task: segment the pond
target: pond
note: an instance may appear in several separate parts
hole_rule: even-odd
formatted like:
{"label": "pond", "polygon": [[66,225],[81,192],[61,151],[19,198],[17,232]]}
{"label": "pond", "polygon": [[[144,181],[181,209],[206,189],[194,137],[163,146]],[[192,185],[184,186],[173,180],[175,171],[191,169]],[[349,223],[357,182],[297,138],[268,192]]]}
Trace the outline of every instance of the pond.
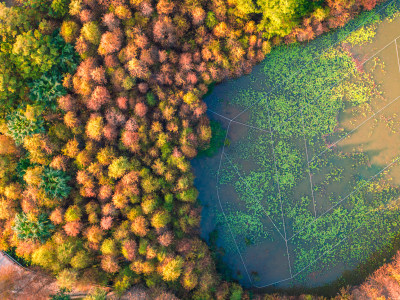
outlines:
{"label": "pond", "polygon": [[400,69],[398,39],[400,32],[399,1],[389,1],[370,12],[366,12],[343,28],[303,45],[280,46],[272,51],[263,62],[254,68],[251,74],[216,86],[211,94],[205,98],[210,119],[218,123],[226,132],[225,144],[212,157],[200,156],[192,161],[202,205],[202,236],[221,256],[223,261],[232,272],[232,277],[248,287],[263,287],[318,286],[335,280],[346,270],[350,270],[367,260],[370,255],[391,242],[400,229],[399,217],[400,173],[400,100]]}

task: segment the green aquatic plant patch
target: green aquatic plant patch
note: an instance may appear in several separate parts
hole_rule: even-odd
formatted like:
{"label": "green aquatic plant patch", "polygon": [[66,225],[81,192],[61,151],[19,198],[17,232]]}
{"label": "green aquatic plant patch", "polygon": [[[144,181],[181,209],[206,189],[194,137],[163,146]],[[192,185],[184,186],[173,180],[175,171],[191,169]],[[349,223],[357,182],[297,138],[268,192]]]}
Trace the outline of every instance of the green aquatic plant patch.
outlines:
{"label": "green aquatic plant patch", "polygon": [[[234,106],[237,111],[228,127],[229,143],[225,143],[217,176],[218,201],[216,211],[220,240],[229,255],[237,255],[244,264],[237,278],[250,285],[265,286],[287,282],[298,284],[318,284],[319,276],[328,278],[327,271],[339,275],[344,266],[350,268],[367,259],[370,255],[391,242],[399,228],[399,207],[396,200],[400,194],[399,187],[391,183],[388,173],[391,167],[396,165],[399,153],[387,158],[384,164],[374,163],[367,154],[357,148],[349,152],[339,149],[337,145],[364,124],[370,127],[374,119],[367,114],[377,102],[382,108],[388,101],[373,78],[377,63],[384,69],[384,62],[373,56],[361,59],[355,54],[354,47],[360,48],[374,41],[377,28],[385,20],[387,11],[380,14],[370,12],[342,30],[328,35],[307,45],[282,46],[274,50],[262,64],[258,71],[251,74],[244,84],[237,83],[227,94],[226,99],[213,99],[212,109],[223,115],[223,111],[216,110],[221,103]],[[342,112],[353,109],[354,118],[349,129],[342,128],[339,117]],[[288,271],[273,270],[279,275],[268,277],[266,269],[275,261],[280,261],[279,267]]]}

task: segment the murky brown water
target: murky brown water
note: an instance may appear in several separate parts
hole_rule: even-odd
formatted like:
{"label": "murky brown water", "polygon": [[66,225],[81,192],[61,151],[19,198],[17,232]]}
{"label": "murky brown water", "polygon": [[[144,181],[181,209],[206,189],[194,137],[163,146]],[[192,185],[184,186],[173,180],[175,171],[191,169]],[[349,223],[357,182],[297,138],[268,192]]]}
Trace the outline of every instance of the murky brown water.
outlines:
{"label": "murky brown water", "polygon": [[[339,126],[349,131],[351,131],[363,122],[366,122],[345,139],[338,144],[341,150],[346,152],[355,151],[362,151],[368,155],[372,164],[381,166],[385,166],[400,154],[400,67],[397,57],[397,53],[400,49],[393,40],[399,38],[400,32],[400,17],[391,22],[385,21],[378,27],[376,36],[371,44],[352,49],[358,57],[369,57],[390,43],[390,45],[376,56],[384,66],[384,68],[378,67],[373,70],[374,63],[372,60],[365,64],[365,71],[372,71],[374,80],[379,86],[379,90],[383,92],[382,97],[372,97],[371,106],[363,109],[347,109],[345,112],[341,113],[339,118],[340,122]],[[394,166],[390,173],[395,184],[400,184],[400,166]]]}

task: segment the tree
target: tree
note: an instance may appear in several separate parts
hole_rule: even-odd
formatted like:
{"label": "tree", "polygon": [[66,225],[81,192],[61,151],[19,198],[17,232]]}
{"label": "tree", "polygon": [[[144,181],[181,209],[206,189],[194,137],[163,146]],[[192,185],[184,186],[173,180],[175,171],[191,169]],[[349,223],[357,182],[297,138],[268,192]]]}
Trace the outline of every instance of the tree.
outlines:
{"label": "tree", "polygon": [[115,29],[113,32],[107,32],[102,35],[99,48],[98,50],[99,54],[104,55],[106,55],[111,54],[116,52],[121,49],[122,43],[122,34],[120,30]]}
{"label": "tree", "polygon": [[114,255],[114,256],[118,254],[118,251],[116,241],[112,239],[105,239],[102,244],[101,249],[101,253],[102,251],[103,255]]}
{"label": "tree", "polygon": [[256,7],[253,1],[239,0],[234,0],[235,4],[235,9],[237,9],[241,14],[248,15],[256,12]]}
{"label": "tree", "polygon": [[65,16],[68,12],[69,8],[69,0],[53,0],[50,6],[49,13],[49,15],[55,18],[61,18]]}
{"label": "tree", "polygon": [[198,283],[198,279],[197,275],[193,272],[191,272],[185,271],[182,280],[182,284],[185,289],[189,291],[189,290],[193,290],[197,285]]}
{"label": "tree", "polygon": [[53,72],[48,72],[44,74],[38,79],[34,80],[29,84],[30,88],[30,99],[36,104],[50,109],[54,111],[57,109],[57,99],[62,96],[66,95],[67,91],[65,89],[62,84],[62,80],[60,74]]}
{"label": "tree", "polygon": [[118,264],[118,263],[115,258],[115,257],[108,255],[105,256],[104,255],[101,261],[101,266],[103,270],[109,273],[115,273],[119,271],[120,267]]}
{"label": "tree", "polygon": [[122,249],[122,253],[123,255],[127,260],[132,261],[136,258],[137,254],[137,243],[133,240],[127,240],[123,242]]}
{"label": "tree", "polygon": [[88,241],[93,243],[95,244],[99,244],[101,241],[103,237],[104,232],[103,231],[100,227],[96,226],[92,226],[87,229],[86,234]]}
{"label": "tree", "polygon": [[169,17],[165,16],[160,16],[156,22],[154,23],[153,32],[154,37],[155,41],[160,43],[161,45],[165,47],[169,47],[173,45],[176,41],[177,37],[176,36],[176,29],[172,21]]}
{"label": "tree", "polygon": [[80,29],[79,25],[75,22],[71,20],[64,20],[61,26],[60,34],[68,44],[74,42],[79,35],[79,29]]}
{"label": "tree", "polygon": [[167,247],[172,244],[173,240],[174,242],[174,237],[172,232],[167,231],[158,237],[158,241],[162,246]]}
{"label": "tree", "polygon": [[110,12],[105,14],[104,15],[102,19],[103,22],[111,31],[116,29],[118,28],[120,24],[120,20],[117,18],[116,17],[114,13]]}
{"label": "tree", "polygon": [[97,154],[97,159],[99,162],[101,164],[105,166],[109,165],[113,162],[116,157],[116,154],[112,147],[106,147],[101,149],[100,149],[98,153]]}
{"label": "tree", "polygon": [[76,237],[80,232],[82,227],[82,223],[78,221],[70,221],[72,222],[68,222],[64,225],[64,229],[67,235],[72,237]]}
{"label": "tree", "polygon": [[118,5],[115,9],[115,15],[119,18],[123,20],[126,19],[130,19],[132,16],[132,14],[130,10],[127,6],[123,5]]}
{"label": "tree", "polygon": [[46,214],[43,213],[36,217],[32,215],[28,215],[24,213],[20,213],[15,216],[13,229],[19,239],[24,240],[38,240],[44,242],[51,236],[54,226],[49,220]]}
{"label": "tree", "polygon": [[11,136],[14,140],[17,145],[22,144],[25,137],[30,136],[37,133],[43,133],[45,130],[44,125],[44,121],[39,117],[42,110],[40,107],[36,107],[28,105],[26,108],[21,108],[15,111],[7,116],[7,125],[9,132]]}
{"label": "tree", "polygon": [[154,211],[158,204],[157,198],[153,197],[146,197],[146,198],[142,200],[141,206],[143,213],[148,214],[152,213]]}
{"label": "tree", "polygon": [[133,58],[128,62],[127,67],[127,68],[133,78],[138,78],[144,80],[146,80],[150,78],[151,73],[150,71],[143,61],[141,61],[135,58]]}
{"label": "tree", "polygon": [[92,110],[97,111],[104,105],[111,102],[111,96],[107,88],[103,86],[96,86],[93,91],[90,98],[86,103],[87,107]]}
{"label": "tree", "polygon": [[144,117],[146,114],[148,110],[147,106],[144,103],[140,102],[135,105],[135,113],[140,117]]}
{"label": "tree", "polygon": [[148,233],[148,222],[144,216],[138,216],[132,221],[131,228],[132,232],[138,236],[143,237]]}
{"label": "tree", "polygon": [[366,10],[371,10],[376,6],[377,2],[377,0],[361,0],[361,3]]}
{"label": "tree", "polygon": [[20,7],[6,7],[4,3],[0,3],[0,21],[2,25],[0,28],[0,36],[2,36],[0,43],[2,50],[0,53],[0,103],[1,115],[4,116],[4,113],[8,113],[19,105],[27,92],[26,85],[26,81],[21,76],[12,59],[11,60],[13,46],[17,36],[33,28],[40,20],[40,16],[35,10],[27,10]]}
{"label": "tree", "polygon": [[100,224],[102,229],[107,230],[111,229],[113,226],[113,217],[111,216],[107,216],[102,218]]}
{"label": "tree", "polygon": [[70,269],[63,269],[57,276],[57,281],[58,285],[62,288],[70,289],[74,288],[76,284],[78,279],[78,275],[77,271]]}
{"label": "tree", "polygon": [[100,42],[101,36],[101,32],[97,23],[95,22],[87,22],[82,26],[81,33],[85,39],[95,45],[98,45]]}
{"label": "tree", "polygon": [[56,47],[50,43],[52,37],[41,34],[38,30],[31,30],[17,36],[14,45],[13,45],[11,58],[21,76],[25,79],[30,78],[37,79],[44,73],[50,70],[55,63],[56,63],[57,51]]}
{"label": "tree", "polygon": [[97,114],[92,114],[89,120],[86,125],[86,135],[90,138],[96,141],[100,141],[103,133],[104,124],[102,116]]}
{"label": "tree", "polygon": [[196,200],[198,195],[198,191],[194,188],[190,188],[190,189],[183,191],[178,195],[180,200],[186,202],[190,202],[194,203]]}
{"label": "tree", "polygon": [[128,170],[129,170],[130,166],[129,162],[127,158],[123,156],[121,156],[113,161],[110,165],[108,169],[108,174],[111,178],[118,179],[125,175]]}
{"label": "tree", "polygon": [[114,206],[119,209],[122,210],[126,207],[129,202],[129,200],[124,194],[120,193],[115,193],[112,199]]}
{"label": "tree", "polygon": [[72,188],[68,184],[70,177],[64,171],[60,170],[56,170],[50,167],[45,167],[42,174],[41,179],[40,187],[43,188],[48,196],[54,199],[61,200],[65,199],[69,194]]}
{"label": "tree", "polygon": [[15,143],[13,139],[7,136],[3,135],[0,134],[0,155],[18,154],[18,150],[16,147]]}
{"label": "tree", "polygon": [[152,226],[156,228],[156,229],[164,227],[170,222],[171,218],[168,212],[166,211],[161,211],[161,210],[154,213],[151,219],[151,222]]}
{"label": "tree", "polygon": [[270,38],[274,36],[278,36],[282,37],[290,33],[291,30],[295,24],[295,19],[305,14],[308,9],[307,7],[308,3],[303,0],[298,1],[294,0],[285,1],[281,0],[254,0],[250,1],[240,0],[235,0],[235,7],[239,13],[244,15],[257,14],[261,15],[261,20],[258,25],[258,30],[262,32],[265,37]]}
{"label": "tree", "polygon": [[63,221],[63,209],[58,207],[54,210],[53,211],[50,216],[50,220],[55,224],[57,225],[62,223]]}
{"label": "tree", "polygon": [[184,263],[183,259],[179,256],[178,256],[174,258],[172,257],[166,258],[159,266],[157,270],[161,275],[164,281],[173,281],[177,280],[180,276],[182,272],[183,263]]}

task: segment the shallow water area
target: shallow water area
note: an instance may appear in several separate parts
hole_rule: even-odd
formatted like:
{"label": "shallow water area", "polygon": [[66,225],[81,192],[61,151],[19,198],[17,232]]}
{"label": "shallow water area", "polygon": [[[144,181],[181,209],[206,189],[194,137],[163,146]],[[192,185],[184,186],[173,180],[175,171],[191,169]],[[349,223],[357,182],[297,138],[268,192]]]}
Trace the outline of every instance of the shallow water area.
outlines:
{"label": "shallow water area", "polygon": [[216,246],[222,248],[225,254],[222,259],[231,270],[234,277],[247,287],[262,287],[318,286],[336,280],[345,270],[351,270],[392,239],[398,228],[399,211],[388,209],[399,197],[400,167],[397,163],[400,146],[400,102],[395,102],[400,93],[400,64],[397,57],[395,38],[400,34],[400,17],[394,17],[392,22],[385,20],[377,25],[376,33],[367,44],[355,46],[343,41],[347,33],[357,32],[361,25],[370,24],[368,17],[385,10],[380,7],[375,11],[355,21],[341,31],[329,34],[305,45],[276,48],[251,74],[218,85],[205,100],[209,108],[209,116],[227,130],[227,143],[214,157],[197,158],[192,161],[196,177],[195,182],[203,208],[202,217],[202,237],[207,240],[211,232],[217,230]]}
{"label": "shallow water area", "polygon": [[[346,152],[359,148],[370,157],[372,164],[383,165],[398,154],[400,147],[400,67],[399,54],[400,48],[398,43],[399,39],[400,18],[397,18],[392,21],[385,20],[377,29],[377,33],[372,43],[361,47],[355,47],[353,51],[355,55],[360,58],[368,57],[384,47],[387,47],[376,56],[379,63],[385,67],[375,67],[375,61],[370,61],[364,66],[365,71],[369,71],[373,76],[374,80],[382,93],[382,97],[373,97],[369,109],[365,116],[371,117],[371,120],[357,130],[347,139],[340,142],[339,145]],[[362,117],[354,117],[355,112],[351,108],[341,113],[339,118],[340,122],[340,126],[347,130],[352,130],[353,126],[361,121]],[[400,167],[396,166],[390,170],[391,177],[396,184],[400,184]],[[348,124],[353,121],[353,125]]]}

